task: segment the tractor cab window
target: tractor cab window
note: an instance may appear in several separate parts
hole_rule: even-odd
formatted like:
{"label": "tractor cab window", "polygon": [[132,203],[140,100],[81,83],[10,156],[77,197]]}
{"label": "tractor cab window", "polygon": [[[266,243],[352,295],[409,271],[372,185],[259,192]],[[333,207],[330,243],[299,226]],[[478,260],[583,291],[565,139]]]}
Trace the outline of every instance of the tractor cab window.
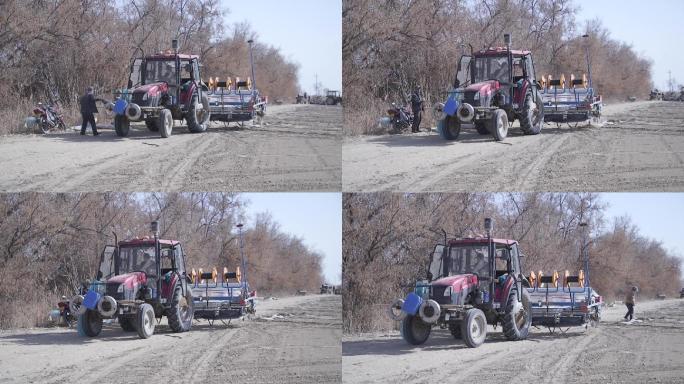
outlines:
{"label": "tractor cab window", "polygon": [[437,245],[434,250],[432,256],[430,264],[428,269],[430,276],[429,280],[433,280],[442,277],[443,267],[443,259],[445,247],[444,245]]}
{"label": "tractor cab window", "polygon": [[513,79],[514,83],[515,83],[523,79],[524,79],[524,64],[521,57],[520,59],[519,57],[513,59]]}
{"label": "tractor cab window", "polygon": [[503,83],[508,83],[509,79],[508,64],[508,58],[504,56],[497,57],[493,56],[488,56],[484,57],[479,57],[475,60],[475,64],[473,74],[475,83],[490,80],[497,80]]}
{"label": "tractor cab window", "polygon": [[454,81],[454,86],[455,88],[467,86],[470,78],[470,65],[472,58],[471,56],[462,56],[458,64],[457,70],[456,77]]}
{"label": "tractor cab window", "polygon": [[193,63],[189,62],[181,62],[181,82],[182,84],[188,81],[191,81],[193,77]]}
{"label": "tractor cab window", "polygon": [[142,59],[139,58],[134,60],[133,64],[131,66],[130,76],[129,79],[128,88],[132,88],[139,85],[141,81],[141,71]]}
{"label": "tractor cab window", "polygon": [[454,246],[450,248],[445,267],[445,275],[472,274],[476,274],[479,276],[489,276],[489,268],[488,247],[485,243],[484,245],[460,246]]}
{"label": "tractor cab window", "polygon": [[102,254],[101,260],[100,267],[98,271],[97,280],[107,279],[115,274],[115,264],[114,264],[116,249],[114,246],[106,246]]}
{"label": "tractor cab window", "polygon": [[[169,270],[173,269],[173,249],[169,248],[166,248],[161,250],[161,269],[164,270]],[[164,273],[163,270],[162,273]]]}
{"label": "tractor cab window", "polygon": [[120,253],[119,274],[129,273],[131,272],[138,271],[146,273],[148,276],[152,276],[156,275],[155,246],[140,246],[138,247],[124,247],[120,248],[119,253]]}

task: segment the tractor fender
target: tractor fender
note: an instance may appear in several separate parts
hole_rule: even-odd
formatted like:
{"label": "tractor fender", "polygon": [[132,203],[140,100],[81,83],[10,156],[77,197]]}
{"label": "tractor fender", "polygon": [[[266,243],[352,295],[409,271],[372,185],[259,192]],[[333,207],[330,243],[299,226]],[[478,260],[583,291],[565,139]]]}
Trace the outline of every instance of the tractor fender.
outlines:
{"label": "tractor fender", "polygon": [[495,294],[496,301],[505,305],[505,303],[508,299],[511,290],[514,286],[513,281],[513,276],[507,275],[502,285],[500,283],[500,287]]}
{"label": "tractor fender", "polygon": [[525,96],[531,84],[528,80],[523,80],[522,82],[522,86],[515,89],[513,103],[518,105],[521,106],[525,99]]}
{"label": "tractor fender", "polygon": [[[161,292],[161,297],[170,300],[173,298],[174,291],[176,284],[179,279],[178,274],[170,271],[164,275],[162,279]],[[166,301],[169,302],[171,301]]]}
{"label": "tractor fender", "polygon": [[196,86],[194,82],[190,81],[182,86],[180,96],[180,104],[184,105],[189,108],[191,101],[192,103],[192,97],[195,92],[197,87]]}

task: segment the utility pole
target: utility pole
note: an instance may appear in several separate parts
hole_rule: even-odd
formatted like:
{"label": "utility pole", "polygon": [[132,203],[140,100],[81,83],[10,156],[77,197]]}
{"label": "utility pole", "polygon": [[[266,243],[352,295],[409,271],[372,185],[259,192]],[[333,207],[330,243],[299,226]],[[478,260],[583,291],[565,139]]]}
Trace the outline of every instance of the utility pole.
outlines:
{"label": "utility pole", "polygon": [[246,262],[244,256],[244,247],[243,234],[242,230],[243,224],[240,223],[236,225],[238,227],[239,233],[239,249],[240,249],[242,273],[241,283],[244,282],[245,286],[245,290],[246,288],[247,277]]}
{"label": "utility pole", "polygon": [[248,40],[248,41],[250,53],[250,59],[252,82],[252,89],[257,89],[255,77],[253,54],[252,46],[254,41],[252,39]]}

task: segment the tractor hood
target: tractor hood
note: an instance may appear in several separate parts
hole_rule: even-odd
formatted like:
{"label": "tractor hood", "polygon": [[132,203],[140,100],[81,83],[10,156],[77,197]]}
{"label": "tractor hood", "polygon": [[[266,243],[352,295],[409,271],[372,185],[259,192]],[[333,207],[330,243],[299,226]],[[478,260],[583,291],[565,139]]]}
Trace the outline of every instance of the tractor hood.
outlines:
{"label": "tractor hood", "polygon": [[168,91],[168,84],[165,82],[156,82],[158,83],[153,83],[142,85],[134,89],[133,92],[135,94],[146,94],[146,93],[150,96],[157,96],[159,93]]}
{"label": "tractor hood", "polygon": [[147,275],[143,272],[132,272],[130,273],[124,274],[112,277],[107,280],[107,284],[123,284],[126,289],[133,289],[136,285],[143,284],[147,283]]}
{"label": "tractor hood", "polygon": [[431,283],[432,286],[452,287],[452,292],[459,292],[464,290],[470,287],[477,285],[478,281],[477,277],[473,274],[464,274],[462,275],[457,275],[444,277],[436,280]]}
{"label": "tractor hood", "polygon": [[489,80],[481,82],[472,84],[465,88],[465,92],[480,92],[481,94],[485,94],[491,92],[500,88],[500,83],[496,80]]}

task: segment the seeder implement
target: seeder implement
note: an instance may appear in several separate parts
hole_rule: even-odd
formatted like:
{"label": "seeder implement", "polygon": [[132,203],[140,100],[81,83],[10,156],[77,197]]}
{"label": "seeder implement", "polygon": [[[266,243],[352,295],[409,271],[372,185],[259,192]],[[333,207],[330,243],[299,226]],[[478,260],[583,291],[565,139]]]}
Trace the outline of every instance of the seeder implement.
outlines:
{"label": "seeder implement", "polygon": [[569,83],[566,83],[565,75],[561,75],[559,79],[553,79],[552,75],[544,76],[537,82],[541,87],[541,94],[543,103],[544,113],[544,121],[548,123],[555,123],[559,125],[563,123],[572,124],[576,127],[579,123],[588,121],[597,122],[600,120],[602,109],[602,96],[596,95],[594,90],[587,81],[586,75],[576,78],[571,73]]}
{"label": "seeder implement", "polygon": [[546,326],[552,334],[556,328],[562,329],[577,326],[597,326],[600,320],[603,303],[602,298],[590,287],[585,285],[584,271],[580,270],[578,275],[572,275],[566,270],[562,279],[556,271],[546,277],[541,271],[537,274],[531,272],[528,279],[530,287],[526,288],[530,297],[532,314],[532,326]]}
{"label": "seeder implement", "polygon": [[211,272],[203,272],[201,268],[198,273],[193,269],[191,273],[192,285],[191,289],[193,294],[195,312],[194,319],[207,319],[212,326],[215,320],[221,320],[225,325],[225,320],[230,320],[242,317],[249,313],[254,313],[256,292],[249,292],[249,287],[246,281],[241,281],[240,267],[237,267],[235,272],[229,272],[225,267],[219,279],[217,269],[213,268]]}

